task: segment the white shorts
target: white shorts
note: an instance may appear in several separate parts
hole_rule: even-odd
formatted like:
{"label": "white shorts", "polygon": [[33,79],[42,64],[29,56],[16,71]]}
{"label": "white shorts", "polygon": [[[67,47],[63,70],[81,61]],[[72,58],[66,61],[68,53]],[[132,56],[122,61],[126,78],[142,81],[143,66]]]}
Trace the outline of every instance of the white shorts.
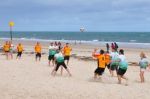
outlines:
{"label": "white shorts", "polygon": [[147,70],[144,68],[140,68],[141,73],[142,72],[145,72]]}

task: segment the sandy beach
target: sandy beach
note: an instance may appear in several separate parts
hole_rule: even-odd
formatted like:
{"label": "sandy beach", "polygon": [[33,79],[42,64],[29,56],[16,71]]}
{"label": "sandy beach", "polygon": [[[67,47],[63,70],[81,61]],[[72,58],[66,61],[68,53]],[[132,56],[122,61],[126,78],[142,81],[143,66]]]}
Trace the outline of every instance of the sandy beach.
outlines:
{"label": "sandy beach", "polygon": [[[108,69],[106,69],[101,81],[97,81],[93,80],[93,73],[97,65],[97,61],[85,60],[80,59],[80,57],[91,57],[91,53],[95,47],[104,48],[104,46],[95,46],[79,44],[77,45],[72,44],[73,51],[72,54],[78,56],[77,58],[71,57],[70,63],[68,67],[73,75],[70,78],[64,70],[63,76],[60,76],[60,69],[55,77],[51,76],[51,72],[53,67],[48,66],[48,47],[49,43],[42,42],[43,52],[42,58],[41,62],[35,62],[35,54],[27,54],[23,53],[22,60],[15,60],[16,54],[14,54],[14,60],[6,60],[5,56],[0,52],[0,99],[107,99],[111,98],[116,99],[149,99],[150,90],[150,72],[145,72],[146,82],[142,84],[140,83],[139,72],[139,67],[130,65],[126,74],[129,80],[128,85],[129,86],[125,86],[125,82],[123,81],[122,85],[117,84],[117,77],[111,77],[109,73]],[[125,48],[125,54],[127,58],[128,62],[137,62],[140,60],[139,55],[142,50],[147,54],[149,61],[150,59],[150,54],[149,49],[135,49]],[[25,52],[34,52],[33,47],[36,42],[27,41],[18,41],[24,43]],[[15,46],[19,42],[17,41],[13,41]],[[0,41],[0,45],[4,43],[4,41]]]}

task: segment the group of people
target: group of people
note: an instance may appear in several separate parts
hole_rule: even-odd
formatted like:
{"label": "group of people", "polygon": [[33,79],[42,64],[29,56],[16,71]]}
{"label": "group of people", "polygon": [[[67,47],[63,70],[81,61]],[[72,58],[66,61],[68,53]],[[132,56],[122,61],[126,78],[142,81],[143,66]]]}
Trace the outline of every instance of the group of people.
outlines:
{"label": "group of people", "polygon": [[[97,59],[98,63],[98,65],[94,73],[94,77],[96,80],[99,76],[100,79],[101,77],[102,76],[104,72],[106,67],[108,68],[110,73],[113,78],[115,70],[118,78],[118,84],[121,84],[122,79],[125,79],[126,81],[126,86],[127,84],[128,78],[124,76],[128,68],[128,63],[124,54],[124,50],[122,49],[121,48],[118,52],[116,48],[112,48],[112,51],[109,53],[107,50],[106,52],[103,50],[101,49],[98,53],[97,49],[94,50],[92,54],[93,57]],[[144,52],[141,52],[140,56],[141,60],[140,60],[138,65],[140,66],[140,75],[141,83],[144,83],[145,82],[144,73],[149,65],[148,58],[147,60],[146,56]]]}
{"label": "group of people", "polygon": [[[128,79],[124,76],[128,68],[128,63],[124,54],[124,50],[122,49],[121,48],[118,52],[118,46],[116,43],[112,43],[111,48],[112,49],[110,53],[109,46],[109,44],[108,43],[106,44],[107,50],[107,51],[102,50],[102,48],[99,52],[98,49],[94,49],[92,56],[97,59],[98,66],[94,72],[94,78],[97,79],[102,76],[104,72],[106,67],[108,68],[110,73],[112,77],[114,76],[114,72],[116,72],[118,79],[118,83],[121,84],[122,79],[125,79],[127,84]],[[72,49],[69,44],[70,43],[66,43],[65,46],[61,46],[63,45],[59,42],[51,42],[48,48],[48,65],[54,67],[51,74],[54,76],[55,76],[57,71],[58,71],[59,67],[61,67],[61,76],[63,72],[63,67],[68,73],[70,77],[71,75],[71,74],[67,66],[69,65],[69,62]],[[139,63],[140,69],[140,75],[141,83],[145,82],[144,73],[146,69],[149,65],[148,60],[143,52],[141,52],[140,57],[141,59]],[[13,58],[13,52],[15,48],[11,41],[6,41],[3,47],[3,51],[5,52],[6,58],[7,59],[9,59],[9,56],[12,60]],[[40,61],[41,59],[42,46],[41,45],[38,41],[34,47],[35,53],[35,59],[36,61]],[[19,59],[20,59],[24,50],[23,44],[19,43],[16,48],[17,54],[16,58]]]}
{"label": "group of people", "polygon": [[[5,52],[6,58],[6,59],[10,59],[8,58],[13,59],[14,46],[11,41],[6,41],[4,45],[3,46],[3,51]],[[16,48],[17,52],[17,54],[16,58],[19,58],[20,60],[23,50],[24,50],[22,45],[23,44],[19,43]]]}
{"label": "group of people", "polygon": [[[112,42],[114,43],[111,43],[111,49],[119,50],[118,49],[119,47],[117,43],[116,42]],[[106,43],[106,48],[108,53],[110,49],[110,47],[109,43]]]}
{"label": "group of people", "polygon": [[[48,61],[49,66],[51,66],[51,62],[52,62],[52,66],[54,66],[54,68],[52,72],[52,75],[56,76],[55,75],[56,73],[60,66],[61,66],[61,76],[63,72],[63,66],[69,74],[71,77],[71,74],[68,68],[67,67],[69,63],[71,53],[72,49],[69,45],[69,43],[66,43],[66,44],[63,48],[62,45],[60,42],[51,42],[48,49],[49,50],[48,53],[49,51],[48,59],[49,63]],[[10,59],[10,55],[12,60],[13,58],[13,51],[16,52],[17,50],[17,54],[16,59],[21,59],[22,53],[24,50],[23,46],[20,42],[17,46],[16,49],[14,47],[11,42],[8,41],[7,40],[3,46],[3,51],[5,52],[6,58],[6,59]],[[37,42],[35,46],[34,47],[35,55],[35,59],[36,61],[40,61],[41,60],[42,52],[42,47],[40,43],[41,42]],[[67,62],[64,61],[66,60]]]}
{"label": "group of people", "polygon": [[[68,66],[71,53],[72,49],[69,45],[69,43],[66,43],[66,45],[64,47],[58,46],[54,43],[52,43],[54,42],[50,43],[49,50],[49,54],[48,58],[49,62],[49,66],[50,66],[52,62],[52,66],[54,66],[54,68],[51,74],[54,76],[56,75],[56,73],[60,66],[61,66],[61,76],[63,72],[63,66],[68,73],[70,77],[71,75],[71,74],[68,68],[66,67]],[[66,63],[64,62],[67,61]]]}

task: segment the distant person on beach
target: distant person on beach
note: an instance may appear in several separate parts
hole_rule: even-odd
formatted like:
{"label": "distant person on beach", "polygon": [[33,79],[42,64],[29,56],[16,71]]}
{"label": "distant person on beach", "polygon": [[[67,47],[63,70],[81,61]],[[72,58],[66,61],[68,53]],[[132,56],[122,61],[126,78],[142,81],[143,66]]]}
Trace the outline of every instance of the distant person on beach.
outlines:
{"label": "distant person on beach", "polygon": [[9,58],[10,50],[10,46],[7,40],[3,46],[3,50],[5,53],[7,61]]}
{"label": "distant person on beach", "polygon": [[38,58],[40,62],[41,58],[41,52],[42,48],[39,42],[38,41],[34,48],[35,50],[36,55],[35,58],[37,62]]}
{"label": "distant person on beach", "polygon": [[109,52],[109,50],[110,48],[108,43],[106,43],[106,47],[108,54]]}
{"label": "distant person on beach", "polygon": [[115,47],[114,43],[111,43],[111,49],[115,49]]}
{"label": "distant person on beach", "polygon": [[69,43],[66,43],[66,44],[63,49],[64,59],[65,60],[67,60],[67,66],[69,63],[70,57],[72,49],[69,45]]}
{"label": "distant person on beach", "polygon": [[114,49],[113,48],[111,54],[110,52],[111,59],[110,70],[112,78],[114,75],[114,71],[116,71],[116,73],[118,68],[119,62],[118,63],[119,56],[118,52]]}
{"label": "distant person on beach", "polygon": [[126,73],[128,66],[128,64],[126,58],[124,54],[124,50],[122,48],[119,52],[119,67],[118,65],[119,69],[117,70],[118,84],[121,84],[121,79],[125,79],[126,81],[126,86],[127,84],[128,79],[123,75]]}
{"label": "distant person on beach", "polygon": [[119,47],[118,44],[115,42],[114,42],[115,49],[117,52]]}
{"label": "distant person on beach", "polygon": [[98,65],[94,73],[94,79],[97,79],[98,75],[99,76],[101,80],[101,77],[103,74],[105,70],[106,64],[106,60],[104,52],[104,50],[100,50],[99,54],[98,52],[97,54],[97,49],[95,49],[92,56],[96,58],[98,62]]}
{"label": "distant person on beach", "polygon": [[[69,76],[71,76],[71,74],[64,61],[64,57],[62,53],[62,51],[57,50],[57,54],[55,54],[54,58],[55,56],[56,66],[53,70],[51,74],[54,76],[56,75],[56,73],[60,66],[64,67],[67,72],[68,72]],[[61,74],[62,76],[62,71]]]}
{"label": "distant person on beach", "polygon": [[56,42],[54,42],[54,46],[57,51],[59,48],[58,43]]}
{"label": "distant person on beach", "polygon": [[55,62],[54,61],[54,57],[56,53],[56,49],[57,50],[54,45],[54,43],[50,43],[49,50],[49,54],[48,58],[49,62],[49,67],[52,60],[52,64],[54,67]]}
{"label": "distant person on beach", "polygon": [[9,41],[10,53],[11,59],[13,59],[13,50],[14,46],[11,41]]}
{"label": "distant person on beach", "polygon": [[23,46],[20,42],[17,47],[17,55],[16,59],[21,59],[22,53],[24,49],[23,50]]}
{"label": "distant person on beach", "polygon": [[141,60],[140,60],[139,64],[140,68],[140,75],[141,83],[144,83],[145,81],[144,73],[145,73],[147,66],[148,68],[149,63],[147,58],[145,54],[146,53],[141,52],[140,55]]}
{"label": "distant person on beach", "polygon": [[58,42],[58,50],[61,50],[62,49],[62,45],[61,42]]}

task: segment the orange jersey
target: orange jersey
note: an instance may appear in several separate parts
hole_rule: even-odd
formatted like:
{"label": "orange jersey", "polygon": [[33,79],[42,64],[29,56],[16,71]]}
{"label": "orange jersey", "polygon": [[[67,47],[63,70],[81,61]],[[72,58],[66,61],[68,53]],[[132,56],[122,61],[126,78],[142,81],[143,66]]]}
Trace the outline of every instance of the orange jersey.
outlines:
{"label": "orange jersey", "polygon": [[17,51],[20,52],[24,51],[23,50],[23,46],[22,45],[18,45],[17,47]]}
{"label": "orange jersey", "polygon": [[5,51],[9,51],[10,49],[10,48],[9,44],[5,44],[3,47],[4,52]]}
{"label": "orange jersey", "polygon": [[106,66],[106,59],[105,55],[97,54],[93,57],[96,57],[98,60],[98,66],[101,68],[105,68]]}
{"label": "orange jersey", "polygon": [[111,60],[111,58],[109,54],[105,54],[106,63],[107,65],[110,64]]}
{"label": "orange jersey", "polygon": [[35,48],[35,52],[37,53],[41,53],[42,47],[40,45],[36,45]]}
{"label": "orange jersey", "polygon": [[64,55],[66,56],[70,56],[72,49],[73,48],[65,46],[64,49]]}

